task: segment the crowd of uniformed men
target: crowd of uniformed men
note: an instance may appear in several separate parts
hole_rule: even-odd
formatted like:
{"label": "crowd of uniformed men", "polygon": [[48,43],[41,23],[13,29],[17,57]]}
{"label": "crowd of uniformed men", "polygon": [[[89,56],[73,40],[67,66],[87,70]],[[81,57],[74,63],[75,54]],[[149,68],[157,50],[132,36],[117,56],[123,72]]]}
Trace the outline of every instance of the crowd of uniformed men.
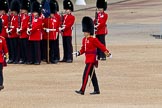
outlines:
{"label": "crowd of uniformed men", "polygon": [[[42,60],[48,62],[55,64],[60,61],[59,40],[59,36],[62,36],[63,44],[63,58],[61,62],[73,63],[73,58],[72,54],[73,50],[72,41],[72,31],[73,25],[75,21],[75,17],[71,14],[74,10],[73,3],[69,0],[63,0],[63,7],[66,12],[59,14],[59,6],[57,0],[49,0],[50,14],[47,18],[46,16],[48,13],[46,9],[44,8],[46,4],[47,0],[43,0],[40,4],[37,0],[0,0],[0,17],[2,20],[3,26],[2,31],[0,35],[6,38],[8,48],[9,52],[9,57],[8,64],[34,64],[39,65]],[[106,22],[109,15],[104,12],[107,7],[107,2],[104,0],[97,0],[96,4],[98,11],[94,20],[95,33],[97,38],[105,45],[105,35],[109,32],[107,31]],[[98,50],[97,52],[99,60],[106,60],[105,54]]]}

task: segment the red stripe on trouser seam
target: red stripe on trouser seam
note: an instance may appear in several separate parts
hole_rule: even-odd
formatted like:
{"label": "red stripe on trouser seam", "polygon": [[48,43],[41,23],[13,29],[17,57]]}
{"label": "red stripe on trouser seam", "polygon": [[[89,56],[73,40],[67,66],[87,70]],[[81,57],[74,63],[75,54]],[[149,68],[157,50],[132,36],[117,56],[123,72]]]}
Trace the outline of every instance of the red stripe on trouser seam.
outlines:
{"label": "red stripe on trouser seam", "polygon": [[85,89],[87,83],[88,77],[92,64],[91,63],[88,67],[87,71],[86,69],[86,74],[84,79],[85,79],[83,82],[82,90],[84,93]]}

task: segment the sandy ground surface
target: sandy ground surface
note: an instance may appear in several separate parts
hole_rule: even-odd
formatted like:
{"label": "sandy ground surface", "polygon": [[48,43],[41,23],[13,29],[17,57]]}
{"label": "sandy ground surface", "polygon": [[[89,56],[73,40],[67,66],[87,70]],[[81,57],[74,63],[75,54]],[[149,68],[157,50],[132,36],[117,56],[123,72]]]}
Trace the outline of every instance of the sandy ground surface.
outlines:
{"label": "sandy ground surface", "polygon": [[[81,84],[82,75],[85,64],[84,63],[84,55],[76,58],[74,56],[74,62],[71,64],[64,63],[52,64],[47,64],[43,62],[39,66],[31,65],[8,65],[8,67],[4,69],[4,83],[5,89],[0,92],[0,108],[161,108],[162,106],[162,39],[156,39],[149,34],[160,34],[162,30],[162,0],[127,0],[126,2],[116,3],[108,6],[109,19],[108,24],[109,30],[109,34],[106,38],[107,42],[107,46],[113,54],[113,58],[106,61],[99,61],[99,68],[96,70],[101,92],[101,95],[91,96],[89,93],[93,91],[93,87],[91,86],[86,88],[86,92],[84,96],[78,95],[74,91],[79,89]],[[94,12],[95,8],[87,9],[87,11],[82,11],[74,13],[78,19],[76,24],[77,30],[76,29],[78,49],[80,48],[81,39],[82,37],[80,21],[79,20],[85,15],[89,15],[94,17]],[[61,38],[60,40],[60,49],[62,53],[62,49]],[[110,2],[120,1],[118,0],[110,0]],[[92,6],[89,3],[88,6]]]}

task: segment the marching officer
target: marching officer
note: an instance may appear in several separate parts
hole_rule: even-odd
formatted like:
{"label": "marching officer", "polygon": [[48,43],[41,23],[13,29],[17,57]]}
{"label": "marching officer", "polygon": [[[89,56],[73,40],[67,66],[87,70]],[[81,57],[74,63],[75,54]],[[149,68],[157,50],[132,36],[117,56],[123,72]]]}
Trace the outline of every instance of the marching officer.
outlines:
{"label": "marching officer", "polygon": [[[5,58],[4,60],[4,54],[8,60],[8,51],[6,41],[4,37],[0,35],[0,86],[0,90],[4,89],[3,82],[4,78],[3,77],[3,64],[5,61],[4,62]],[[2,23],[3,25],[1,17],[0,19],[0,34],[1,34],[3,28]]]}
{"label": "marching officer", "polygon": [[28,0],[23,0],[21,1],[21,5],[20,9],[21,7],[20,13],[21,11],[20,16],[20,20],[19,24],[20,22],[20,26],[21,27],[17,28],[17,34],[21,35],[19,36],[20,40],[20,53],[21,57],[19,63],[22,64],[27,63],[28,61],[28,35],[26,31],[27,31],[29,19],[28,13],[30,6],[29,6],[30,4]]}
{"label": "marching officer", "polygon": [[11,16],[11,22],[7,22],[11,24],[8,25],[8,29],[7,27],[6,32],[8,33],[8,37],[10,40],[10,44],[9,44],[11,49],[9,53],[10,53],[11,58],[8,62],[8,63],[12,63],[17,64],[19,59],[19,55],[18,50],[19,52],[18,47],[19,49],[18,41],[19,37],[17,33],[17,29],[19,25],[18,22],[18,15],[20,11],[20,2],[17,0],[13,0],[11,3],[11,13],[10,18]]}
{"label": "marching officer", "polygon": [[63,62],[72,63],[73,59],[72,54],[73,49],[72,42],[72,31],[73,27],[72,27],[74,23],[75,19],[75,18],[72,14],[73,10],[74,11],[73,7],[73,3],[69,0],[64,0],[63,2],[63,6],[65,11],[65,15],[63,17],[63,21],[61,22],[62,24],[60,28],[58,29],[61,31],[63,39],[63,53],[64,51],[63,60],[60,62]]}
{"label": "marching officer", "polygon": [[109,57],[112,54],[110,54],[108,49],[106,49],[106,48],[98,39],[93,37],[94,33],[94,25],[93,20],[89,17],[85,16],[87,17],[83,17],[82,22],[82,31],[84,32],[84,36],[85,36],[82,40],[82,46],[80,50],[80,51],[72,53],[75,54],[78,56],[81,55],[85,53],[85,65],[86,63],[85,69],[83,74],[82,85],[79,91],[74,91],[79,94],[84,95],[88,79],[89,74],[90,75],[92,82],[92,83],[94,87],[94,92],[90,93],[91,94],[100,94],[100,92],[97,79],[94,67],[97,66],[97,62],[98,63],[96,59],[96,49],[98,48],[102,50],[100,51],[103,51],[105,55]]}
{"label": "marching officer", "polygon": [[[107,0],[97,0],[96,4],[96,8],[97,7],[99,12],[98,12],[94,21],[95,27],[96,32],[95,30],[96,39],[97,37],[99,41],[106,46],[105,37],[105,36],[108,32],[107,28],[107,24],[106,23],[108,19],[108,14],[103,11],[106,11],[107,7]],[[97,49],[98,60],[106,60],[106,57],[104,53],[99,49]]]}
{"label": "marching officer", "polygon": [[29,40],[30,58],[31,56],[30,60],[30,64],[40,65],[39,64],[41,63],[40,50],[40,42],[42,38],[41,32],[42,30],[42,19],[40,18],[41,12],[41,6],[39,2],[38,1],[34,1],[32,4],[32,19],[30,23],[29,21],[29,27],[27,29],[27,34],[29,35],[29,39],[27,40]]}
{"label": "marching officer", "polygon": [[51,0],[49,4],[50,4],[50,10],[51,12],[50,17],[46,18],[45,17],[44,25],[44,29],[46,32],[45,37],[46,35],[47,40],[48,39],[47,37],[49,36],[49,50],[50,48],[49,54],[50,62],[54,64],[55,64],[57,63],[59,58],[58,57],[57,55],[59,54],[56,54],[60,52],[57,52],[58,47],[59,47],[57,43],[57,37],[59,26],[59,20],[56,16],[55,18],[55,14],[57,11],[57,5],[55,0]]}

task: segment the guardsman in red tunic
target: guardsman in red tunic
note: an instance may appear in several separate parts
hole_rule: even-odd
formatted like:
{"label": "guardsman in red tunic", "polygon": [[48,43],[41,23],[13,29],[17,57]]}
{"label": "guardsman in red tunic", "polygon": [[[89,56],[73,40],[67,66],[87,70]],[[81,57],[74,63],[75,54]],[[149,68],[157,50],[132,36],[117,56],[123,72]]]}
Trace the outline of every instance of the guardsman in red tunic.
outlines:
{"label": "guardsman in red tunic", "polygon": [[7,34],[8,32],[8,37],[10,40],[10,44],[9,44],[11,49],[9,53],[10,53],[11,58],[8,62],[8,63],[12,63],[17,64],[18,62],[19,57],[18,50],[19,52],[18,47],[19,49],[18,41],[19,37],[17,33],[18,23],[18,15],[20,11],[20,2],[17,0],[13,0],[11,3],[11,21],[9,26],[8,24],[8,28],[6,30]]}
{"label": "guardsman in red tunic", "polygon": [[62,62],[72,63],[73,59],[72,54],[73,49],[72,44],[72,31],[73,27],[72,27],[74,23],[75,19],[75,18],[72,14],[71,12],[74,10],[73,7],[73,3],[69,0],[64,0],[63,4],[64,6],[65,14],[63,18],[62,27],[61,27],[58,29],[62,32],[63,42],[63,51],[64,53]]}
{"label": "guardsman in red tunic", "polygon": [[42,18],[40,18],[41,12],[41,6],[39,2],[38,1],[34,1],[32,4],[32,15],[33,13],[32,18],[31,27],[27,28],[27,33],[29,36],[29,45],[30,49],[29,47],[30,51],[28,52],[32,53],[30,55],[31,58],[30,59],[30,64],[40,65],[39,64],[41,63],[40,52],[40,42],[42,39],[42,33],[41,35],[42,29]]}
{"label": "guardsman in red tunic", "polygon": [[29,4],[30,4],[28,0],[22,0],[21,2],[20,13],[21,11],[20,16],[20,20],[19,24],[20,22],[20,26],[21,27],[17,28],[17,34],[19,35],[20,41],[20,59],[19,64],[23,64],[28,62],[28,35],[26,31],[27,31],[29,19],[28,13],[30,6],[29,8]]}
{"label": "guardsman in red tunic", "polygon": [[91,76],[92,83],[94,87],[94,92],[90,93],[91,94],[100,94],[100,92],[97,79],[95,72],[94,66],[95,68],[96,63],[98,63],[96,59],[96,52],[97,48],[101,49],[101,51],[103,51],[105,55],[109,57],[112,54],[110,54],[108,49],[106,49],[106,48],[98,39],[93,37],[94,31],[94,25],[93,20],[89,17],[84,17],[82,20],[82,26],[84,34],[85,37],[83,38],[82,42],[82,46],[80,51],[72,53],[75,54],[78,56],[84,54],[85,54],[85,65],[86,63],[85,69],[83,75],[83,79],[81,89],[78,91],[74,91],[79,94],[84,95],[88,79],[88,76]]}
{"label": "guardsman in red tunic", "polygon": [[[57,21],[59,24],[60,26],[61,22],[61,17],[59,13],[58,14],[59,10],[59,5],[57,1],[58,0],[52,0],[55,2],[56,8],[56,13],[55,11],[54,15],[57,19]],[[60,59],[60,55],[59,42],[59,29],[58,29],[57,33],[56,36],[57,34],[56,43],[57,47],[56,48],[56,53],[55,54],[57,55],[54,55],[58,58],[58,62]]]}
{"label": "guardsman in red tunic", "polygon": [[1,31],[0,36],[2,36],[6,38],[7,36],[6,29],[8,25],[8,17],[6,13],[8,12],[8,7],[7,0],[1,0],[0,3],[0,17],[2,20],[3,25],[2,26],[2,33]]}
{"label": "guardsman in red tunic", "polygon": [[[3,78],[4,80],[3,75],[3,63],[5,62],[4,59],[4,54],[8,60],[8,51],[6,41],[4,37],[0,35],[0,85],[0,90],[4,88],[3,83]],[[1,35],[1,32],[3,28],[2,24],[2,20],[0,17],[0,33]]]}
{"label": "guardsman in red tunic", "polygon": [[50,62],[54,64],[58,63],[58,59],[60,59],[56,57],[59,57],[55,55],[59,55],[55,53],[58,53],[57,50],[59,46],[57,44],[57,34],[59,27],[59,19],[56,18],[54,14],[57,12],[57,6],[55,0],[53,0],[55,1],[51,0],[49,4],[50,4],[50,9],[51,13],[49,17],[47,18],[45,18],[44,25],[44,29],[46,32],[45,37],[46,35],[46,38],[47,40],[49,35],[49,50],[50,48],[49,53]]}
{"label": "guardsman in red tunic", "polygon": [[[95,30],[96,39],[97,37],[99,41],[106,46],[105,37],[105,36],[108,32],[107,28],[107,24],[106,23],[108,19],[108,14],[104,12],[107,8],[107,0],[97,0],[96,6],[97,6],[99,12],[98,12],[94,21],[95,27],[96,32]],[[106,57],[104,53],[99,49],[97,49],[98,60],[106,60]]]}
{"label": "guardsman in red tunic", "polygon": [[[47,61],[47,36],[46,36],[46,33],[45,30],[42,29],[42,39],[40,44],[40,47],[41,47],[41,60],[46,62]],[[44,14],[42,12],[40,17],[42,18],[42,26],[44,26],[44,24],[46,19],[45,18]],[[42,6],[42,8],[43,8],[46,0],[43,0],[41,1],[41,6]],[[43,10],[43,9],[42,9]]]}

